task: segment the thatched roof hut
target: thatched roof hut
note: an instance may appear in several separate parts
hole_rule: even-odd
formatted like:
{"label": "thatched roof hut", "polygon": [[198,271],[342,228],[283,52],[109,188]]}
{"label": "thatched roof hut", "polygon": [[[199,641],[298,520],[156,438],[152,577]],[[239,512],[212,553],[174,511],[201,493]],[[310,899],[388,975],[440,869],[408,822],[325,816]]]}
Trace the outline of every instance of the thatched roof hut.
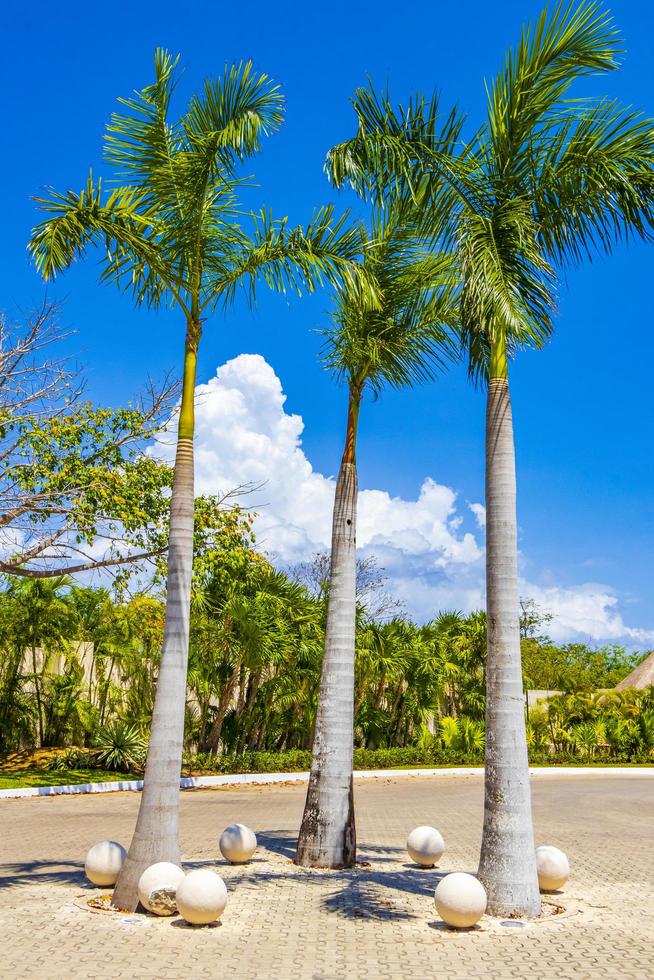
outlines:
{"label": "thatched roof hut", "polygon": [[616,685],[616,690],[624,690],[630,688],[644,689],[654,685],[654,651],[652,651],[631,673]]}

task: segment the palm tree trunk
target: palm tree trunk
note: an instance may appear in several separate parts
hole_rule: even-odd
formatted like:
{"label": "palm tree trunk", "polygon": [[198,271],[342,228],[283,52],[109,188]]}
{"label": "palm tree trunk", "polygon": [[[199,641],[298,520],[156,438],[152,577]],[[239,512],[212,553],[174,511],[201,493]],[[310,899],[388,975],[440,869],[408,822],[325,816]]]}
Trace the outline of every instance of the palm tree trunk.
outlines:
{"label": "palm tree trunk", "polygon": [[531,799],[522,689],[518,587],[515,455],[512,418],[505,352],[503,348],[494,356],[488,390],[486,427],[487,587],[487,646],[485,780],[485,810],[479,876],[487,891],[489,913],[495,915],[537,916],[540,911],[540,897],[537,877],[531,806]]}
{"label": "palm tree trunk", "polygon": [[101,697],[100,716],[100,725],[104,725],[105,716],[109,693],[109,690],[111,682],[111,677],[115,663],[115,656],[112,656],[110,663],[108,672],[104,683]]}
{"label": "palm tree trunk", "polygon": [[353,727],[356,599],[356,519],[358,488],[355,450],[361,388],[350,383],[347,430],[345,448],[336,486],[333,516],[330,580],[324,655],[313,746],[312,765],[304,812],[299,835],[296,862],[302,866],[336,868],[353,866],[356,859],[356,840],[353,797]]}
{"label": "palm tree trunk", "polygon": [[203,746],[203,750],[217,753],[219,748],[222,728],[223,723],[233,697],[233,693],[236,686],[237,678],[236,670],[234,669],[233,673],[225,685],[220,695],[219,702],[213,722],[208,736]]}
{"label": "palm tree trunk", "polygon": [[[35,696],[37,707],[38,730],[39,748],[42,748],[44,743],[44,733],[43,710],[40,687],[40,683],[37,671],[37,666],[36,647],[32,643],[31,651]],[[41,656],[46,657],[43,651]]]}
{"label": "palm tree trunk", "polygon": [[189,323],[186,338],[183,385],[170,513],[166,609],[163,649],[159,667],[143,790],[134,835],[114,892],[113,905],[133,912],[138,904],[138,881],[143,871],[152,864],[163,860],[180,864],[179,829],[179,800],[183,742],[189,634],[190,598],[193,558],[194,504],[194,472],[193,449],[194,421],[194,394],[199,324]]}

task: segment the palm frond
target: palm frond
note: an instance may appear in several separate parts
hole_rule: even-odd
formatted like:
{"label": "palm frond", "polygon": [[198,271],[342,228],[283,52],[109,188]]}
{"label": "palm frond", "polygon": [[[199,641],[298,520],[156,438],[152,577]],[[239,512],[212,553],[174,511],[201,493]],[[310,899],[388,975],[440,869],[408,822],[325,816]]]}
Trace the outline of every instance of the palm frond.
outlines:
{"label": "palm frond", "polygon": [[175,74],[179,58],[158,47],[154,57],[155,81],[129,98],[119,98],[118,102],[128,111],[124,113],[112,112],[105,136],[105,160],[116,168],[116,174],[121,179],[135,182],[143,191],[148,190],[161,200],[174,205],[183,191],[176,170],[176,158],[180,149],[182,134],[179,125],[171,125],[168,120],[168,112],[176,81]]}
{"label": "palm frond", "polygon": [[283,121],[284,100],[279,86],[274,83],[266,73],[255,73],[252,61],[226,67],[221,78],[205,81],[203,96],[196,95],[192,98],[183,123],[187,138],[192,146],[208,141],[215,147],[242,159],[260,149],[262,137],[278,130]]}
{"label": "palm frond", "polygon": [[583,113],[571,113],[549,140],[543,140],[534,159],[533,173],[530,180],[540,243],[558,261],[578,261],[595,251],[610,252],[617,242],[633,237],[650,238],[654,221],[654,127],[652,120],[633,110],[622,107],[617,101],[605,99],[585,106]]}
{"label": "palm frond", "polygon": [[283,293],[290,289],[300,294],[304,291],[312,291],[326,281],[334,283],[351,275],[352,264],[364,247],[360,225],[349,222],[348,212],[335,219],[332,205],[317,209],[307,227],[288,227],[287,219],[275,220],[267,210],[253,216],[253,232],[249,237],[243,232],[236,233],[229,251],[222,255],[209,256],[206,268],[210,279],[208,295],[214,297],[211,302],[231,303],[238,289],[244,289],[251,303],[255,301],[257,284],[262,281],[275,291]]}
{"label": "palm frond", "polygon": [[443,174],[448,174],[459,191],[464,192],[457,179],[461,175],[450,170],[450,161],[459,142],[465,118],[455,107],[446,114],[441,114],[439,98],[435,93],[429,100],[419,94],[405,107],[392,105],[388,92],[377,94],[370,83],[356,90],[352,103],[357,117],[357,131],[354,137],[335,146],[327,156],[325,168],[336,188],[348,183],[364,198],[380,204],[389,198],[411,198],[415,201],[425,198],[425,171],[432,172],[441,183]]}
{"label": "palm frond", "polygon": [[602,4],[593,0],[578,3],[572,0],[568,4],[558,3],[552,10],[545,6],[534,26],[526,25],[517,48],[508,52],[505,63],[488,92],[488,132],[499,179],[505,178],[510,170],[513,174],[523,161],[530,139],[537,138],[540,127],[548,124],[550,114],[559,110],[564,97],[575,80],[585,75],[617,69],[620,41],[609,14]]}
{"label": "palm frond", "polygon": [[182,305],[183,281],[175,278],[175,270],[170,268],[157,246],[157,227],[155,217],[149,210],[146,193],[131,186],[114,188],[104,199],[101,179],[95,184],[91,173],[85,189],[78,193],[70,191],[63,195],[53,191],[48,198],[37,199],[42,211],[49,215],[48,219],[35,227],[28,247],[39,270],[46,280],[53,279],[92,246],[101,246],[101,280],[122,283],[125,278],[137,298],[151,306],[157,306],[167,291],[173,292]]}
{"label": "palm frond", "polygon": [[498,332],[513,346],[531,345],[540,347],[552,331],[553,290],[555,283],[554,271],[541,254],[536,238],[536,230],[527,200],[515,199],[497,207],[491,216],[466,214],[461,221],[459,231],[459,251],[462,271],[461,318],[465,341],[470,344],[472,333],[482,333],[491,341]]}
{"label": "palm frond", "polygon": [[323,331],[323,363],[337,376],[359,387],[368,386],[375,394],[385,385],[398,388],[428,380],[454,356],[456,347],[453,328],[457,325],[458,304],[456,296],[459,275],[452,253],[434,251],[425,247],[417,236],[411,210],[403,200],[373,213],[372,229],[358,273],[374,281],[373,299],[349,279],[338,288],[331,327]]}

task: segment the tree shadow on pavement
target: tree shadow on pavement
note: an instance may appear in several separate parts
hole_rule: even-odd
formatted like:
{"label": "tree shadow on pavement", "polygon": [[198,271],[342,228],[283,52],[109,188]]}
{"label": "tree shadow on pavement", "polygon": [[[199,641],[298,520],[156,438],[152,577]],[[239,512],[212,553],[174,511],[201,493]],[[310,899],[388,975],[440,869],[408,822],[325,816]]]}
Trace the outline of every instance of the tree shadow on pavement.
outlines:
{"label": "tree shadow on pavement", "polygon": [[292,860],[295,858],[297,843],[297,837],[288,835],[275,831],[265,831],[263,832],[257,832],[257,837],[258,845],[269,851]]}
{"label": "tree shadow on pavement", "polygon": [[377,868],[357,870],[341,880],[340,885],[323,903],[326,909],[346,918],[385,920],[413,919],[419,916],[406,897],[433,899],[434,891],[439,881],[445,876],[445,872],[410,867],[396,870]]}
{"label": "tree shadow on pavement", "polygon": [[[406,920],[416,918],[422,914],[415,909],[415,899],[431,901],[437,885],[447,872],[399,861],[397,856],[405,852],[402,847],[381,847],[362,843],[359,852],[361,860],[354,868],[331,871],[298,867],[292,863],[295,856],[296,837],[280,831],[258,831],[257,837],[260,848],[254,860],[242,866],[231,865],[225,879],[229,891],[241,887],[254,890],[263,889],[271,883],[310,889],[318,887],[329,892],[321,898],[323,907],[336,915],[355,920]],[[277,859],[281,857],[287,861],[281,868]]]}
{"label": "tree shadow on pavement", "polygon": [[72,884],[80,886],[86,885],[90,888],[97,888],[88,882],[84,873],[83,864],[66,861],[48,860],[35,860],[33,861],[0,865],[0,889],[21,886],[43,884]]}

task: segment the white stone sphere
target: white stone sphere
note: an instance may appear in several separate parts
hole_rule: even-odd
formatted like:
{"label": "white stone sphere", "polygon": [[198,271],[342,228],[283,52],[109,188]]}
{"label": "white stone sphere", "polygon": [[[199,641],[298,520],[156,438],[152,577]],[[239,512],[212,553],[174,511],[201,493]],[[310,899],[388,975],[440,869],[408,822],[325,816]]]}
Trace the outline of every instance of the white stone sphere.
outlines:
{"label": "white stone sphere", "polygon": [[457,872],[448,875],[440,881],[435,891],[435,904],[437,912],[448,925],[458,928],[468,928],[476,924],[485,912],[487,904],[487,897],[485,889],[479,880],[471,874]]}
{"label": "white stone sphere", "polygon": [[110,840],[105,840],[95,845],[88,851],[85,861],[85,872],[88,879],[94,884],[100,886],[111,886],[115,884],[126,856],[126,850],[120,843]]}
{"label": "white stone sphere", "polygon": [[177,909],[186,921],[195,925],[204,925],[215,921],[219,919],[226,906],[228,895],[225,884],[218,874],[212,869],[197,869],[189,872],[178,887],[176,895]]}
{"label": "white stone sphere", "polygon": [[445,850],[445,846],[443,838],[439,831],[429,826],[420,826],[411,831],[406,842],[407,851],[414,862],[425,867],[431,867],[437,863]]}
{"label": "white stone sphere", "polygon": [[179,866],[169,862],[157,862],[146,869],[140,877],[138,885],[138,895],[141,903],[145,909],[158,915],[171,915],[176,911],[175,896],[178,887],[185,877],[184,872]]}
{"label": "white stone sphere", "polygon": [[542,845],[536,848],[537,871],[540,890],[554,891],[563,887],[569,878],[570,870],[569,862],[565,853],[556,847],[549,845]]}
{"label": "white stone sphere", "polygon": [[235,864],[247,862],[255,852],[257,845],[257,840],[253,831],[244,825],[240,824],[234,824],[227,827],[223,832],[220,838],[219,845],[223,857],[231,863]]}

